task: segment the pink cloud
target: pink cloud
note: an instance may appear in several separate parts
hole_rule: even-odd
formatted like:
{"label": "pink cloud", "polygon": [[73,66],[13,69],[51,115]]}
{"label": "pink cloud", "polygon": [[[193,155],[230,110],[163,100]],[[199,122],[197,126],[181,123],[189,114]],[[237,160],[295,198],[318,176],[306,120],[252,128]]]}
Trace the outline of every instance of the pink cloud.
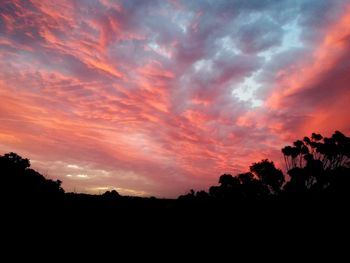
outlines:
{"label": "pink cloud", "polygon": [[[0,122],[0,148],[2,152],[14,151],[33,160],[33,166],[52,178],[59,178],[67,191],[97,192],[114,187],[123,194],[136,194],[175,197],[191,188],[204,189],[216,183],[222,173],[238,173],[247,170],[250,164],[263,158],[270,158],[280,164],[280,147],[315,130],[329,133],[334,129],[349,131],[349,120],[346,114],[350,94],[346,85],[350,80],[347,73],[349,57],[349,16],[344,12],[337,21],[331,19],[320,22],[302,19],[303,33],[327,25],[327,29],[320,31],[314,39],[302,40],[301,52],[288,51],[276,53],[275,49],[280,48],[286,33],[282,27],[298,17],[309,18],[309,12],[299,12],[302,6],[291,6],[287,0],[280,3],[290,14],[282,14],[279,7],[248,4],[244,0],[236,6],[231,4],[215,4],[209,8],[208,4],[182,1],[141,2],[137,5],[131,1],[102,1],[77,2],[65,1],[53,4],[40,1],[8,1],[0,13]],[[253,108],[251,103],[237,98],[233,92],[249,78],[258,90],[253,95],[266,102],[260,107]],[[324,16],[345,10],[340,4],[325,11],[315,3],[314,10]],[[261,18],[248,25],[243,23],[242,17],[247,17],[256,12],[261,12]],[[302,56],[310,50],[310,42],[314,51],[306,62]],[[271,37],[262,39],[254,34],[256,29],[260,36],[271,33]],[[266,54],[272,54],[270,60],[266,59]]]}
{"label": "pink cloud", "polygon": [[335,127],[345,132],[349,132],[349,116],[342,110],[347,108],[346,101],[350,101],[350,96],[348,85],[350,78],[348,72],[348,63],[350,56],[350,42],[349,38],[350,30],[350,5],[342,17],[335,24],[329,25],[327,33],[321,42],[315,49],[310,60],[298,63],[298,67],[294,67],[286,70],[281,70],[278,74],[278,80],[275,84],[274,92],[267,102],[268,107],[281,111],[294,111],[295,115],[305,116],[305,120],[298,119],[299,125],[294,121],[292,124],[299,128],[298,134],[305,133],[311,133],[315,128],[320,132],[332,133]]}

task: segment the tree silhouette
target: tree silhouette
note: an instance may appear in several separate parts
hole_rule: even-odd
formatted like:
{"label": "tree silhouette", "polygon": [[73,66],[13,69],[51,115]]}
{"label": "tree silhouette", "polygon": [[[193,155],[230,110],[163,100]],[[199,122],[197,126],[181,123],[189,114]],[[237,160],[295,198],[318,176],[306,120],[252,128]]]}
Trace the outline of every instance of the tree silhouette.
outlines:
{"label": "tree silhouette", "polygon": [[262,183],[268,187],[272,193],[279,193],[281,189],[281,187],[284,182],[284,176],[281,170],[276,168],[273,162],[271,160],[271,162],[266,159],[260,162],[256,163],[255,163],[251,166],[250,167],[250,171],[260,179]]}
{"label": "tree silhouette", "polygon": [[244,199],[250,200],[254,200],[261,199],[267,197],[269,193],[269,189],[263,184],[261,180],[255,178],[254,174],[250,172],[239,174],[237,176],[241,184],[241,188],[242,194]]}
{"label": "tree silhouette", "polygon": [[117,191],[113,189],[114,190],[108,191],[107,191],[101,195],[103,196],[103,197],[107,199],[117,199],[121,196],[120,195]]}
{"label": "tree silhouette", "polygon": [[285,193],[304,196],[309,195],[314,197],[323,195],[327,192],[334,191],[338,188],[337,192],[341,191],[341,182],[348,184],[348,175],[346,178],[345,174],[349,174],[350,162],[350,138],[338,131],[336,131],[330,138],[324,137],[320,134],[312,133],[311,138],[305,136],[303,141],[299,140],[293,143],[294,146],[287,146],[282,149],[284,156],[288,173],[291,179],[285,186]]}
{"label": "tree silhouette", "polygon": [[249,173],[244,173],[233,176],[229,174],[224,174],[220,176],[219,181],[220,186],[214,186],[210,187],[209,191],[209,195],[214,198],[219,199],[240,201],[238,200],[253,200],[262,199],[268,196],[270,192],[268,186],[263,183],[261,179],[255,176],[252,172],[247,172]]}
{"label": "tree silhouette", "polygon": [[308,137],[304,137],[303,141],[298,140],[293,143],[294,146],[287,146],[282,149],[282,152],[284,155],[287,171],[297,167],[302,168],[306,166],[310,162],[316,160],[321,161],[322,165],[324,169],[335,169],[339,167],[345,166],[349,166],[350,160],[350,138],[338,131],[336,131],[331,138],[324,137],[320,134],[312,133],[311,139]]}
{"label": "tree silhouette", "polygon": [[31,198],[32,197],[56,197],[62,195],[64,192],[61,186],[62,181],[58,180],[54,181],[50,179],[47,179],[42,175],[36,171],[30,168],[30,161],[22,157],[15,153],[11,152],[4,155],[5,156],[0,156],[0,163],[1,179],[3,187],[2,188],[2,194],[6,196],[19,197]]}

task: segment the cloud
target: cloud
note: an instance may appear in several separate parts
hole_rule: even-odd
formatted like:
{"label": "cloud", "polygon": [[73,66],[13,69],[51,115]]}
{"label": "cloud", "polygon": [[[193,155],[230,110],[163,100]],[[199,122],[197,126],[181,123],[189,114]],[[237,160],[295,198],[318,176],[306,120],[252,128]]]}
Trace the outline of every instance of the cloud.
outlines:
{"label": "cloud", "polygon": [[[308,61],[302,60],[297,67],[291,67],[279,72],[279,76],[273,93],[268,102],[270,107],[300,115],[307,117],[306,123],[312,123],[323,131],[330,133],[333,127],[347,131],[348,118],[341,109],[345,107],[345,101],[349,99],[348,82],[350,80],[347,73],[347,69],[349,65],[350,51],[350,45],[349,36],[350,32],[349,21],[349,13],[345,13],[337,22],[328,28],[328,32],[320,44],[312,53],[309,57]],[[310,131],[310,128],[304,127],[303,131]]]}
{"label": "cloud", "polygon": [[245,171],[251,163],[269,157],[279,162],[279,149],[293,139],[315,130],[330,132],[333,128],[349,131],[349,120],[346,113],[348,97],[349,25],[346,1],[254,1],[80,1],[61,1],[57,3],[18,0],[1,2],[0,15],[0,148],[4,151],[15,151],[35,160],[34,166],[44,171],[51,177],[61,179],[68,191],[78,190],[95,193],[104,189],[117,189],[122,193],[175,197],[191,188],[204,189],[216,183],[219,175],[226,172],[235,173]]}

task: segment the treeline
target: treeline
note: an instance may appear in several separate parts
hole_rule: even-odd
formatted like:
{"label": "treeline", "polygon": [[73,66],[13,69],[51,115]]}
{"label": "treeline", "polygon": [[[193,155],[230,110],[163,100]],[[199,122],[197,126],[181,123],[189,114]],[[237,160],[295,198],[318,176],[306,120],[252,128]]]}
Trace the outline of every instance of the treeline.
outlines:
{"label": "treeline", "polygon": [[338,198],[349,198],[350,194],[350,138],[337,130],[330,138],[324,137],[320,134],[313,133],[311,137],[305,137],[301,140],[295,141],[292,146],[287,146],[282,149],[288,177],[283,174],[281,170],[276,168],[273,162],[266,159],[251,165],[249,172],[243,173],[233,176],[230,174],[224,174],[219,177],[219,186],[214,186],[210,187],[209,192],[203,191],[196,192],[192,190],[188,194],[178,197],[181,199],[209,199],[239,201],[264,200],[278,199],[281,200],[320,200]]}
{"label": "treeline", "polygon": [[[215,204],[219,202],[229,203],[262,202],[272,200],[285,201],[295,201],[340,199],[347,200],[350,195],[350,138],[337,131],[329,139],[319,134],[313,133],[311,137],[305,137],[301,140],[297,140],[291,146],[287,146],[282,149],[288,176],[284,175],[280,169],[276,168],[273,162],[266,159],[252,164],[247,172],[235,175],[224,174],[219,177],[219,186],[210,186],[209,191],[197,191],[192,190],[187,194],[183,195],[178,198],[180,205],[186,202],[197,202]],[[105,205],[114,204],[122,199],[128,202],[140,204],[157,202],[156,198],[129,198],[121,197],[117,191],[108,191],[101,195],[89,195],[83,194],[65,193],[61,185],[62,181],[48,179],[36,171],[30,168],[30,161],[14,153],[8,153],[0,156],[1,190],[1,196],[7,200],[50,200],[81,203],[88,202],[102,203]],[[165,202],[164,198],[160,203],[165,206],[170,203],[174,205],[174,200]]]}

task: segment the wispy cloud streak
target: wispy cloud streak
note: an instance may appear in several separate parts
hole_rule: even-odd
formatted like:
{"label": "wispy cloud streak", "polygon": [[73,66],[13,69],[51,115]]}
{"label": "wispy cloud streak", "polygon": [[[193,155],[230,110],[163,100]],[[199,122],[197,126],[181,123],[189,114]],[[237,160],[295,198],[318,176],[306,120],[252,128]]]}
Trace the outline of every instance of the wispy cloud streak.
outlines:
{"label": "wispy cloud streak", "polygon": [[216,183],[219,175],[226,172],[235,173],[244,171],[250,163],[268,157],[280,161],[279,149],[285,144],[312,131],[331,133],[336,128],[350,133],[349,105],[350,13],[348,1],[206,1],[62,1],[56,2],[40,1],[4,0],[0,5],[0,152],[14,151],[33,159],[33,165],[50,177],[61,179],[68,191],[100,192],[113,187],[122,193],[174,197],[192,188],[200,189]]}

